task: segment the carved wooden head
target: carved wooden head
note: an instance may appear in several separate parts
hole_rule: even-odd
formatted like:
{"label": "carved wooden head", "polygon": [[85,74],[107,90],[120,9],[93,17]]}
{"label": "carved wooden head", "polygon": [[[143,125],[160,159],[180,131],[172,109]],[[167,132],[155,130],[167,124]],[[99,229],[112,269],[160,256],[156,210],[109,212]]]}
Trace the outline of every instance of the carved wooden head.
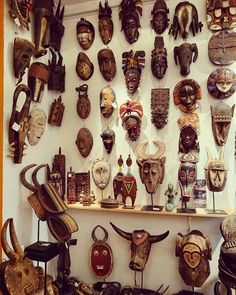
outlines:
{"label": "carved wooden head", "polygon": [[82,49],[86,50],[90,48],[94,40],[95,36],[95,32],[94,27],[92,23],[88,21],[83,18],[81,18],[79,22],[78,22],[76,26],[77,38],[79,43],[82,48]]}
{"label": "carved wooden head", "polygon": [[101,49],[98,53],[97,57],[98,57],[99,68],[101,73],[102,73],[103,78],[108,82],[113,80],[116,74],[116,64],[115,57],[112,50],[107,48],[103,49]]}
{"label": "carved wooden head", "polygon": [[99,3],[99,12],[98,19],[99,17],[98,25],[99,33],[103,43],[106,45],[107,44],[111,41],[113,34],[113,26],[112,15],[112,11],[109,5],[107,0],[106,0],[104,6],[102,6],[101,0]]}
{"label": "carved wooden head", "polygon": [[151,10],[152,19],[150,22],[152,27],[157,34],[161,34],[165,31],[168,26],[169,21],[168,16],[169,10],[164,0],[157,0],[154,5],[153,8],[152,12]]}

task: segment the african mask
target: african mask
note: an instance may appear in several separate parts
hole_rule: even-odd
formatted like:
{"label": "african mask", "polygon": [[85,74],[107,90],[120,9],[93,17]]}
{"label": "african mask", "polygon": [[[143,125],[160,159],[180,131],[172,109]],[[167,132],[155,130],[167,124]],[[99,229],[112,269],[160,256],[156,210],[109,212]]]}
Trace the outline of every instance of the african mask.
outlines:
{"label": "african mask", "polygon": [[180,68],[180,74],[183,76],[187,76],[190,72],[190,65],[191,63],[196,61],[198,56],[198,49],[196,43],[191,43],[193,44],[188,43],[184,43],[179,46],[174,47],[174,57],[176,65],[178,65],[179,62]]}
{"label": "african mask", "polygon": [[44,132],[45,126],[47,121],[47,117],[45,112],[41,109],[35,108],[30,113],[29,125],[29,129],[27,135],[28,140],[30,145],[36,145],[39,141]]}
{"label": "african mask", "polygon": [[102,133],[101,136],[104,146],[108,154],[110,154],[112,150],[113,146],[115,143],[115,134],[113,130],[111,128],[107,127]]}
{"label": "african mask", "polygon": [[76,88],[77,93],[78,91],[78,99],[76,107],[77,111],[78,114],[81,119],[85,119],[89,116],[91,108],[91,104],[87,93],[88,89],[88,85],[86,84],[84,84]]}
{"label": "african mask", "polygon": [[93,26],[91,22],[88,21],[83,18],[81,18],[79,22],[78,22],[76,26],[77,38],[79,43],[82,48],[82,49],[86,50],[90,48],[94,40],[95,35],[95,31]]}
{"label": "african mask", "polygon": [[189,31],[191,28],[193,36],[200,30],[200,32],[203,25],[202,22],[198,22],[198,13],[196,8],[194,5],[187,1],[182,1],[184,2],[181,2],[176,6],[172,25],[171,26],[169,31],[169,35],[171,33],[174,37],[176,39],[178,35],[179,32],[181,34],[182,39],[187,39],[189,35]]}
{"label": "african mask", "polygon": [[76,144],[78,148],[81,155],[85,158],[89,155],[92,149],[93,145],[93,138],[91,132],[86,128],[81,128],[78,133],[77,135]]}
{"label": "african mask", "polygon": [[194,153],[199,153],[199,145],[198,141],[197,130],[190,124],[189,124],[181,127],[180,131],[179,146],[179,153],[185,153],[183,154]]}
{"label": "african mask", "polygon": [[184,236],[179,232],[176,239],[176,256],[179,257],[179,272],[186,285],[197,287],[201,287],[209,276],[210,274],[210,269],[209,260],[211,260],[211,255],[212,249],[210,241],[206,236],[205,238],[199,230],[193,230]]}
{"label": "african mask", "polygon": [[113,186],[114,194],[114,198],[117,200],[118,195],[122,193],[122,184],[124,173],[123,175],[122,169],[123,163],[123,159],[121,155],[120,156],[117,162],[117,163],[119,167],[118,169],[118,173],[115,176],[113,180]]}
{"label": "african mask", "polygon": [[139,167],[139,174],[143,184],[145,185],[146,190],[149,194],[153,194],[156,193],[159,183],[160,185],[163,181],[165,172],[165,165],[166,157],[161,157],[165,151],[166,148],[164,143],[163,143],[159,141],[153,141],[153,142],[158,149],[155,153],[151,154],[146,153],[144,149],[146,147],[147,143],[148,142],[140,143],[136,148],[137,160],[136,160]]}
{"label": "african mask", "polygon": [[235,91],[236,87],[236,76],[234,72],[231,69],[227,68],[219,68],[215,70],[209,75],[207,82],[207,87],[209,92],[214,98],[221,99],[227,98],[233,95]]}
{"label": "african mask", "polygon": [[208,54],[211,61],[213,63],[217,65],[228,65],[233,63],[236,59],[236,32],[229,31],[227,30],[223,30],[213,34],[208,43]]}
{"label": "african mask", "polygon": [[130,43],[128,44],[132,44],[138,40],[139,36],[139,28],[141,27],[139,18],[139,14],[142,15],[142,1],[140,0],[122,0],[122,1],[119,6],[119,17],[121,21],[121,31],[124,31],[124,33],[126,40]]}
{"label": "african mask", "polygon": [[167,123],[168,121],[169,101],[169,89],[165,88],[161,88],[159,89],[152,89],[151,92],[151,105],[152,113],[151,111],[152,117],[152,122],[155,126],[156,128],[160,129],[164,127]]}
{"label": "african mask", "polygon": [[63,58],[59,51],[58,54],[58,60],[57,62],[57,57],[55,52],[50,48],[50,51],[52,55],[52,59],[48,61],[49,73],[48,86],[48,90],[53,90],[60,91],[61,93],[65,91],[65,65],[62,65],[63,59]]}
{"label": "african mask", "polygon": [[99,12],[98,19],[99,17],[98,25],[99,33],[103,43],[106,45],[107,44],[111,41],[113,34],[113,26],[112,15],[112,11],[109,5],[107,0],[106,0],[103,8],[101,1],[100,3],[99,1]]}
{"label": "african mask", "polygon": [[162,79],[164,76],[166,72],[168,66],[167,61],[167,51],[164,45],[163,37],[155,37],[155,45],[154,43],[155,48],[152,50],[151,55],[151,68],[153,76],[158,79]]}
{"label": "african mask", "polygon": [[105,118],[109,118],[113,113],[114,109],[116,106],[116,97],[115,93],[112,88],[109,85],[103,88],[102,89],[100,93],[100,109],[102,114]]}
{"label": "african mask", "polygon": [[204,169],[205,169],[205,176],[207,183],[208,189],[213,192],[219,192],[223,191],[226,183],[227,177],[227,168],[224,160],[223,149],[221,151],[219,157],[219,159],[213,159],[212,155],[209,150],[208,148],[207,150],[207,158],[208,156],[207,162]]}
{"label": "african mask", "polygon": [[116,74],[116,63],[114,55],[111,49],[101,49],[98,53],[97,57],[98,57],[99,68],[101,73],[102,73],[103,78],[108,82],[113,80]]}
{"label": "african mask", "polygon": [[45,84],[49,83],[48,82],[49,76],[49,70],[48,66],[43,63],[39,62],[35,62],[31,64],[28,73],[28,85],[31,91],[32,95],[32,100],[39,103],[41,102],[43,94]]}
{"label": "african mask", "polygon": [[52,0],[35,0],[33,5],[34,25],[34,42],[36,47],[35,56],[35,57],[39,57],[44,55],[48,52],[46,48],[50,46],[50,34],[51,24],[53,20],[54,14],[53,16],[53,11],[54,1]]}
{"label": "african mask", "polygon": [[28,30],[29,30],[30,16],[30,12],[32,4],[32,0],[23,0],[25,1],[19,0],[9,0],[8,3],[10,4],[10,8],[9,13],[10,17],[14,19],[16,26],[21,27],[19,26],[24,27]]}
{"label": "african mask", "polygon": [[[104,279],[108,277],[110,274],[112,270],[113,266],[113,254],[111,249],[109,245],[107,244],[108,234],[107,230],[103,227],[99,225],[97,225],[93,230],[91,235],[95,243],[91,246],[90,251],[90,264],[93,274],[100,279]],[[96,237],[96,232],[99,228],[103,231],[104,235],[103,239],[98,240],[97,235]]]}
{"label": "african mask", "polygon": [[194,112],[197,108],[198,106],[198,102],[202,97],[201,89],[199,84],[195,81],[192,79],[186,79],[177,83],[174,89],[173,93],[174,103],[178,106],[180,110],[186,113],[190,113]]}
{"label": "african mask", "polygon": [[93,74],[94,70],[94,67],[88,56],[85,53],[81,52],[78,54],[76,66],[76,70],[78,77],[85,81],[89,79]]}
{"label": "african mask", "polygon": [[65,107],[62,101],[62,99],[60,95],[57,99],[55,99],[51,106],[49,115],[48,119],[48,123],[55,126],[61,126],[63,116]]}
{"label": "african mask", "polygon": [[143,51],[138,51],[134,52],[132,49],[130,52],[123,52],[122,57],[122,67],[125,77],[126,88],[127,88],[129,94],[133,95],[137,90],[140,84],[142,68],[143,70],[145,63],[145,52]]}
{"label": "african mask", "polygon": [[190,200],[194,186],[197,176],[197,169],[196,164],[199,160],[193,155],[195,154],[183,154],[180,158],[181,163],[179,167],[178,174],[178,178],[181,194],[181,202],[183,207],[183,204],[186,208],[186,203]]}
{"label": "african mask", "polygon": [[62,154],[61,149],[61,147],[59,147],[59,151],[58,154],[54,155],[54,157],[52,165],[52,173],[49,174],[55,174],[56,178],[58,178],[57,175],[59,174],[61,180],[62,186],[62,198],[64,199],[65,190],[66,174],[66,158],[64,154]]}
{"label": "african mask", "polygon": [[169,10],[164,0],[157,0],[154,5],[152,12],[151,10],[151,15],[153,16],[152,20],[150,22],[152,27],[157,34],[161,34],[165,31],[168,26],[169,21],[168,16]]}
{"label": "african mask", "polygon": [[211,106],[212,127],[213,133],[217,144],[221,146],[225,145],[225,144],[227,140],[230,127],[232,118],[234,114],[234,111],[235,105],[232,106],[232,109],[228,104],[222,102],[215,105],[216,106]]}
{"label": "african mask", "polygon": [[226,1],[222,0],[222,1],[211,0],[207,0],[207,22],[209,29],[214,31],[217,30],[233,29],[236,25],[236,5],[234,1]]}
{"label": "african mask", "polygon": [[67,200],[69,204],[71,204],[76,202],[76,180],[75,173],[76,172],[72,171],[72,167],[70,167],[70,171],[68,172],[67,173]]}
{"label": "african mask", "polygon": [[14,76],[18,79],[17,84],[20,83],[25,72],[25,69],[29,67],[31,58],[34,54],[35,50],[35,45],[31,42],[25,39],[16,37],[15,39],[14,37],[13,57],[13,59]]}
{"label": "african mask", "polygon": [[61,10],[61,0],[59,0],[56,10],[55,14],[52,21],[50,31],[51,35],[50,36],[50,45],[54,50],[59,52],[61,47],[61,41],[64,34],[64,32],[65,28],[63,24],[64,10],[64,5]]}
{"label": "african mask", "polygon": [[141,103],[137,101],[127,101],[127,102],[121,105],[120,108],[120,115],[122,122],[123,127],[127,130],[128,136],[131,141],[136,141],[138,138],[140,134],[141,122],[141,120],[143,116],[143,109]]}
{"label": "african mask", "polygon": [[100,190],[104,190],[107,186],[109,182],[111,174],[111,167],[108,161],[104,159],[97,159],[93,164],[91,169],[92,171],[92,176],[95,184]]}

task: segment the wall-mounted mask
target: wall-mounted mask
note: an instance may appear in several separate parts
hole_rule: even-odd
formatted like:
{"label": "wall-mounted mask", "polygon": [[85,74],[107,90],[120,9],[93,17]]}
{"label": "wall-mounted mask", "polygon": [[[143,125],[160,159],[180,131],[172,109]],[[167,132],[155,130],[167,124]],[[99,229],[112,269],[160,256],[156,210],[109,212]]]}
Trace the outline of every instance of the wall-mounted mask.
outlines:
{"label": "wall-mounted mask", "polygon": [[189,35],[189,30],[191,29],[193,36],[200,30],[200,32],[203,25],[202,22],[199,22],[198,17],[198,13],[196,8],[194,5],[187,1],[182,1],[184,2],[181,2],[176,6],[172,25],[171,26],[169,31],[169,35],[171,33],[174,37],[176,39],[178,35],[179,32],[181,34],[182,39],[187,39]]}
{"label": "wall-mounted mask", "polygon": [[32,95],[32,100],[39,103],[41,102],[43,94],[45,84],[49,83],[48,82],[49,76],[49,70],[48,66],[43,63],[39,62],[35,62],[31,64],[28,73],[28,85],[31,91]]}
{"label": "wall-mounted mask", "polygon": [[113,80],[116,74],[116,64],[115,57],[111,49],[101,49],[98,53],[97,57],[98,59],[99,66],[100,72],[101,72],[104,79],[109,82]]}
{"label": "wall-mounted mask", "polygon": [[229,31],[227,30],[223,30],[213,34],[208,43],[208,54],[211,61],[213,63],[217,65],[228,65],[233,63],[236,59],[236,32]]}
{"label": "wall-mounted mask", "polygon": [[34,54],[35,50],[35,45],[31,42],[25,39],[16,37],[15,39],[14,37],[13,55],[13,59],[14,77],[18,79],[17,84],[20,83],[25,72],[25,69],[29,67],[31,58]]}
{"label": "wall-mounted mask", "polygon": [[100,190],[104,190],[107,186],[109,182],[111,174],[111,167],[108,161],[104,159],[97,159],[93,164],[91,169],[92,173],[92,176],[95,184]]}
{"label": "wall-mounted mask", "polygon": [[107,127],[102,133],[101,136],[103,143],[107,153],[110,154],[112,150],[113,146],[115,143],[115,133],[111,128]]}
{"label": "wall-mounted mask", "polygon": [[50,34],[51,25],[54,16],[53,11],[54,2],[53,0],[45,1],[39,0],[35,0],[33,5],[34,25],[34,41],[36,48],[35,57],[39,57],[44,55],[47,53],[47,49],[50,45],[50,38],[51,32]]}
{"label": "wall-mounted mask", "polygon": [[52,59],[50,60],[48,60],[49,74],[48,86],[48,90],[53,90],[60,91],[61,93],[65,91],[65,65],[62,65],[63,59],[63,58],[59,51],[58,54],[58,60],[57,62],[57,57],[55,52],[50,48],[50,51],[52,55]]}
{"label": "wall-mounted mask", "polygon": [[98,25],[99,33],[103,43],[106,45],[107,44],[111,41],[113,34],[113,26],[112,15],[112,11],[109,5],[107,0],[106,0],[103,8],[101,1],[100,3],[99,1],[99,12],[98,19],[99,17]]}
{"label": "wall-mounted mask", "polygon": [[78,114],[81,119],[85,119],[89,116],[91,108],[91,104],[87,93],[88,89],[88,85],[86,84],[84,84],[76,88],[77,93],[78,91],[78,99],[76,107],[77,111]]}
{"label": "wall-mounted mask", "polygon": [[81,128],[78,133],[77,135],[76,144],[79,151],[81,155],[85,158],[89,155],[92,149],[93,145],[93,138],[91,132],[86,128]]}
{"label": "wall-mounted mask", "polygon": [[79,43],[82,48],[82,49],[86,50],[90,48],[94,40],[95,36],[95,32],[94,27],[91,22],[88,21],[83,18],[81,18],[79,22],[78,22],[76,26],[77,38]]}
{"label": "wall-mounted mask", "polygon": [[29,127],[27,135],[28,141],[30,145],[36,145],[39,141],[44,132],[47,120],[47,117],[45,112],[41,109],[35,108],[30,112]]}
{"label": "wall-mounted mask", "polygon": [[154,5],[152,12],[151,10],[151,15],[153,16],[152,20],[150,22],[152,27],[157,34],[161,34],[165,31],[168,26],[169,21],[168,16],[169,10],[164,0],[157,0]]}
{"label": "wall-mounted mask", "polygon": [[149,194],[153,194],[156,193],[159,183],[160,185],[163,181],[165,172],[165,165],[166,157],[161,156],[164,154],[166,148],[164,143],[163,143],[159,141],[153,141],[153,142],[158,149],[155,153],[151,154],[149,154],[145,152],[145,148],[148,142],[140,143],[136,148],[137,159],[136,161],[139,167],[139,174],[143,184],[145,185],[146,190]]}
{"label": "wall-mounted mask", "polygon": [[57,99],[55,99],[51,106],[51,107],[48,119],[48,123],[55,126],[61,126],[63,116],[65,107],[62,101],[62,99],[60,95]]}
{"label": "wall-mounted mask", "polygon": [[109,85],[103,88],[102,89],[100,93],[100,109],[102,114],[105,118],[109,118],[113,113],[114,109],[116,106],[116,96],[114,91]]}
{"label": "wall-mounted mask", "polygon": [[139,36],[139,28],[141,27],[139,18],[139,14],[142,15],[142,1],[140,0],[122,0],[122,1],[119,6],[119,18],[121,21],[121,31],[124,31],[124,33],[126,40],[130,43],[128,44],[132,44],[138,40]]}
{"label": "wall-mounted mask", "polygon": [[210,269],[209,260],[211,260],[211,255],[212,249],[210,241],[207,237],[204,237],[202,233],[198,230],[194,230],[185,235],[185,236],[180,233],[178,233],[176,240],[176,254],[177,258],[179,255],[179,272],[182,278],[186,285],[196,287],[201,287],[210,275]]}
{"label": "wall-mounted mask", "polygon": [[227,68],[219,68],[215,70],[209,75],[207,82],[207,87],[210,94],[215,98],[220,99],[224,99],[229,97],[233,95],[235,91],[236,87],[236,75],[231,69]]}
{"label": "wall-mounted mask", "polygon": [[76,70],[78,77],[85,81],[89,79],[93,75],[94,69],[94,67],[88,56],[85,53],[81,52],[78,54],[76,66]]}
{"label": "wall-mounted mask", "polygon": [[219,146],[221,146],[225,145],[227,140],[230,127],[232,119],[233,118],[235,105],[232,106],[232,109],[230,106],[223,102],[219,103],[214,106],[211,106],[212,127],[213,134],[216,142]]}
{"label": "wall-mounted mask", "polygon": [[120,108],[120,115],[122,122],[123,127],[127,130],[127,132],[128,136],[131,141],[136,141],[138,138],[140,134],[141,124],[141,120],[143,116],[143,109],[141,103],[137,101],[127,101],[127,102],[121,105]]}
{"label": "wall-mounted mask", "polygon": [[138,51],[134,52],[132,49],[130,52],[123,52],[122,57],[122,67],[125,77],[126,88],[127,88],[129,94],[133,95],[137,90],[140,84],[141,78],[141,74],[143,67],[144,69],[145,61],[145,52],[143,51]]}
{"label": "wall-mounted mask", "polygon": [[61,45],[61,41],[64,34],[64,32],[65,28],[63,24],[64,10],[64,5],[61,10],[61,0],[59,0],[54,17],[53,18],[51,25],[50,45],[54,50],[59,51],[60,51]]}
{"label": "wall-mounted mask", "polygon": [[164,76],[166,72],[168,66],[167,61],[167,51],[164,45],[163,37],[155,37],[155,45],[154,43],[155,48],[152,50],[151,55],[151,68],[153,76],[158,79],[162,79]]}
{"label": "wall-mounted mask", "polygon": [[19,26],[25,27],[28,31],[29,30],[30,16],[30,12],[33,0],[23,0],[25,1],[19,0],[9,0],[8,2],[10,6],[9,14],[14,20],[16,25]]}
{"label": "wall-mounted mask", "polygon": [[196,43],[191,43],[193,44],[188,43],[184,43],[179,46],[174,47],[174,57],[176,65],[178,65],[179,62],[180,68],[180,74],[183,76],[187,76],[190,72],[190,65],[191,63],[196,61],[198,56],[198,49]]}
{"label": "wall-mounted mask", "polygon": [[225,1],[207,0],[207,20],[208,28],[213,31],[229,29],[235,28],[236,24],[236,5],[234,1]]}
{"label": "wall-mounted mask", "polygon": [[169,89],[165,88],[162,88],[158,89],[152,89],[151,92],[151,105],[152,113],[151,111],[152,117],[152,122],[156,128],[160,129],[164,127],[167,123],[168,121],[169,101]]}
{"label": "wall-mounted mask", "polygon": [[224,160],[224,156],[223,149],[221,151],[218,159],[213,159],[212,155],[209,149],[207,149],[207,158],[208,156],[207,162],[204,169],[205,169],[205,176],[207,183],[208,189],[213,192],[219,192],[223,191],[226,183],[227,177],[227,168]]}
{"label": "wall-mounted mask", "polygon": [[198,154],[199,152],[199,145],[198,141],[197,130],[191,125],[186,125],[182,126],[180,131],[179,146],[179,153],[183,153],[186,154],[191,153]]}
{"label": "wall-mounted mask", "polygon": [[202,97],[201,89],[199,84],[195,81],[192,79],[186,79],[177,83],[174,89],[173,93],[174,103],[178,106],[180,110],[186,113],[190,113],[194,112],[197,108],[198,106],[198,102]]}

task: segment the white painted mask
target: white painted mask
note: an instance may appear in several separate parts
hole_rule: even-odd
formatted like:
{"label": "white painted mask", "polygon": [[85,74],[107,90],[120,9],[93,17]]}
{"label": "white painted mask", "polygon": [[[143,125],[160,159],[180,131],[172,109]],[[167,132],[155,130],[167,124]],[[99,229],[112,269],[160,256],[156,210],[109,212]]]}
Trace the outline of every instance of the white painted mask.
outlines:
{"label": "white painted mask", "polygon": [[46,113],[43,110],[36,108],[37,109],[33,109],[30,114],[29,127],[28,133],[27,135],[28,141],[30,145],[36,145],[39,141],[44,132],[45,127],[47,119]]}
{"label": "white painted mask", "polygon": [[109,163],[104,159],[97,159],[93,164],[91,170],[92,168],[92,176],[94,181],[96,185],[99,189],[104,190],[107,186],[109,182],[111,174],[111,167]]}

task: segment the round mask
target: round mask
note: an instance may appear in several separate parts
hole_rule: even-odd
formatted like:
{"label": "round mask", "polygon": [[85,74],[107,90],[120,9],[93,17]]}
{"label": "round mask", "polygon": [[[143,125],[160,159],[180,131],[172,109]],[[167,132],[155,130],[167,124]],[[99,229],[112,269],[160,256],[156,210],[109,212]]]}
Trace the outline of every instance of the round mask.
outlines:
{"label": "round mask", "polygon": [[98,53],[97,57],[98,57],[99,68],[101,73],[102,73],[103,78],[108,82],[113,80],[116,74],[116,63],[114,55],[111,49],[101,49]]}
{"label": "round mask", "polygon": [[100,93],[100,108],[102,115],[106,118],[108,118],[113,114],[115,102],[116,102],[116,97],[115,93],[111,87],[109,86],[107,86],[103,88]]}
{"label": "round mask", "polygon": [[76,27],[77,37],[79,43],[81,47],[85,50],[89,49],[91,46],[94,40],[95,34],[94,28],[91,22],[88,21],[83,18],[81,18]]}
{"label": "round mask", "polygon": [[92,76],[94,71],[94,67],[92,63],[86,54],[82,52],[81,51],[78,55],[77,59],[76,68],[77,75],[83,80],[85,81],[88,80]]}
{"label": "round mask", "polygon": [[27,135],[28,141],[30,145],[36,145],[39,141],[44,132],[45,127],[47,119],[46,113],[42,110],[37,108],[38,109],[34,109],[30,112],[29,129]]}
{"label": "round mask", "polygon": [[91,169],[92,171],[92,176],[95,184],[100,190],[104,190],[107,186],[109,182],[111,174],[111,167],[109,163],[104,159],[97,159],[93,164]]}
{"label": "round mask", "polygon": [[81,128],[78,133],[77,135],[76,144],[80,153],[83,157],[87,157],[90,153],[92,149],[93,145],[93,138],[91,132],[86,128]]}

